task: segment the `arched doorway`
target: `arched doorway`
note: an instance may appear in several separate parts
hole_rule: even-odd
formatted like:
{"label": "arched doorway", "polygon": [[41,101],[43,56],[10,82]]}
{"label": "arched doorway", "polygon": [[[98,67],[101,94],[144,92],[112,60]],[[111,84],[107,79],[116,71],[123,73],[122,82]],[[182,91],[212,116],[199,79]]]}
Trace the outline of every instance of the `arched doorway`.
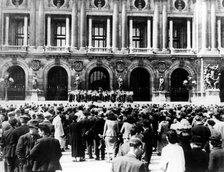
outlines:
{"label": "arched doorway", "polygon": [[171,93],[170,98],[171,96],[171,101],[188,101],[188,98],[189,96],[187,88],[183,85],[183,81],[188,79],[187,78],[187,77],[189,74],[186,70],[181,68],[176,68],[178,69],[175,69],[171,75]]}
{"label": "arched doorway", "polygon": [[54,66],[56,67],[51,68],[48,73],[47,80],[47,95],[46,99],[49,100],[67,100],[68,94],[68,77],[67,73],[65,69],[59,66]]}
{"label": "arched doorway", "polygon": [[94,90],[98,90],[100,87],[104,90],[110,90],[110,80],[108,71],[105,68],[101,67],[97,67],[95,68],[90,71],[89,78],[89,89]]}
{"label": "arched doorway", "polygon": [[150,94],[150,77],[149,73],[146,69],[142,68],[136,68],[131,72],[130,81],[130,91],[131,89],[134,93],[134,95],[133,97],[134,101],[150,101],[151,97]]}
{"label": "arched doorway", "polygon": [[25,100],[25,73],[23,69],[19,66],[11,66],[7,71],[8,75],[9,73],[9,78],[11,78],[14,80],[9,85],[7,93],[8,100]]}
{"label": "arched doorway", "polygon": [[221,102],[224,102],[224,69],[221,73],[220,81],[218,82],[220,82],[219,86],[220,92],[220,98]]}

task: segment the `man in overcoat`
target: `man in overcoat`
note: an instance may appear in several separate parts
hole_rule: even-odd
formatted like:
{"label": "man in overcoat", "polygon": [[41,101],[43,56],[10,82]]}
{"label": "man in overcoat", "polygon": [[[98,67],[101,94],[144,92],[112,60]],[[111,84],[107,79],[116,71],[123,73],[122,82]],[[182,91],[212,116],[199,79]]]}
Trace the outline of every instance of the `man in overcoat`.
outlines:
{"label": "man in overcoat", "polygon": [[39,131],[42,138],[38,139],[35,145],[31,150],[29,158],[32,159],[33,163],[32,171],[34,172],[38,171],[39,172],[54,172],[57,170],[62,170],[61,166],[59,161],[62,155],[60,147],[60,144],[58,140],[51,137],[50,138],[51,131],[50,133],[50,128],[46,125],[45,124],[41,124],[39,127]]}

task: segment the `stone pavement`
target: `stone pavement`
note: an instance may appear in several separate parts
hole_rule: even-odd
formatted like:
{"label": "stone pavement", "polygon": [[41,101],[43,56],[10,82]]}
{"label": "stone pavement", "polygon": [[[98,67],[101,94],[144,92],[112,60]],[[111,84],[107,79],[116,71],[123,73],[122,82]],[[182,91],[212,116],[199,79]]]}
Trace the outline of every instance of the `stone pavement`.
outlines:
{"label": "stone pavement", "polygon": [[[97,161],[94,159],[88,159],[87,157],[86,161],[80,162],[73,162],[73,158],[71,156],[70,152],[66,151],[67,152],[64,152],[62,157],[61,159],[61,163],[63,170],[63,172],[75,172],[73,171],[80,172],[110,172],[111,164],[111,163],[105,161]],[[149,166],[150,172],[161,172],[161,170],[159,170],[160,157],[158,156],[154,153],[152,157],[151,163]]]}
{"label": "stone pavement", "polygon": [[[60,161],[61,161],[62,169],[63,172],[102,172],[110,172],[111,164],[111,163],[105,161],[97,161],[94,159],[88,159],[87,157],[86,161],[80,162],[73,162],[73,157],[72,159],[70,151],[65,151],[67,152],[63,152],[63,155]],[[154,154],[153,154],[152,158],[151,163],[149,166],[150,172],[161,172],[158,168],[159,160],[160,162],[160,157],[159,157]],[[0,172],[4,172],[3,163],[3,161],[0,161]]]}

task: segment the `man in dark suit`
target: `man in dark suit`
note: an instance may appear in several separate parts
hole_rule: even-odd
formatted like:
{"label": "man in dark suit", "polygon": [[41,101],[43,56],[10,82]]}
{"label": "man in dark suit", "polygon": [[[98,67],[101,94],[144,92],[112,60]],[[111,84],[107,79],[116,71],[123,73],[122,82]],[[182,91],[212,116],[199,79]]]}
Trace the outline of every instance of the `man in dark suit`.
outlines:
{"label": "man in dark suit", "polygon": [[9,120],[9,123],[11,127],[6,131],[4,132],[2,136],[1,145],[3,149],[3,156],[5,160],[4,163],[5,172],[14,172],[14,170],[16,166],[16,157],[14,152],[13,147],[10,143],[11,138],[12,134],[12,133],[15,129],[17,122],[16,118],[13,118]]}
{"label": "man in dark suit", "polygon": [[[16,148],[18,141],[20,137],[21,136],[29,132],[29,126],[27,124],[29,120],[30,119],[28,115],[24,114],[25,115],[21,115],[19,119],[19,121],[21,125],[22,126],[20,126],[14,130],[12,132],[10,139],[10,145],[12,146],[12,150],[14,157],[15,159],[16,157],[16,161],[18,161],[18,159],[16,153]],[[16,168],[19,168],[17,163],[16,164]]]}
{"label": "man in dark suit", "polygon": [[129,143],[130,147],[130,149],[127,155],[118,157],[116,158],[112,161],[112,165],[111,172],[147,172],[148,170],[147,166],[146,164],[142,162],[137,159],[140,155],[141,156],[143,150],[142,149],[142,145],[143,145],[140,139],[136,138],[132,138]]}
{"label": "man in dark suit", "polygon": [[40,137],[38,133],[38,128],[39,124],[37,120],[30,120],[29,123],[29,131],[28,133],[23,135],[19,138],[18,143],[16,147],[16,152],[19,163],[19,168],[20,172],[31,172],[33,164],[31,160],[29,159],[29,155],[31,150],[35,144],[35,143]]}
{"label": "man in dark suit", "polygon": [[57,170],[62,170],[61,166],[59,161],[62,155],[59,142],[58,140],[51,137],[50,136],[50,129],[47,125],[43,124],[42,123],[39,127],[40,131],[40,134],[42,138],[38,139],[36,144],[35,145],[31,150],[29,158],[32,159],[33,163],[32,171],[45,172],[54,172]]}
{"label": "man in dark suit", "polygon": [[104,117],[104,113],[101,111],[98,115],[96,119],[95,123],[93,127],[94,134],[95,148],[95,152],[96,158],[94,159],[99,160],[99,159],[101,153],[101,160],[104,160],[105,156],[105,143],[102,137],[103,135],[104,126],[105,122]]}

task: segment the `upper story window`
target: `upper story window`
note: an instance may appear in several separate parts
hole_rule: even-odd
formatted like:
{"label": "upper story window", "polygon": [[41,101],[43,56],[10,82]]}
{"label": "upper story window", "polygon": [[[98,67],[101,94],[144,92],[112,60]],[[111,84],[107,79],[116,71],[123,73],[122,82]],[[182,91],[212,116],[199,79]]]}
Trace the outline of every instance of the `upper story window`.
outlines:
{"label": "upper story window", "polygon": [[53,0],[53,4],[58,8],[61,8],[59,7],[63,6],[65,1],[63,0]]}
{"label": "upper story window", "polygon": [[92,48],[99,48],[101,51],[101,47],[102,48],[110,47],[111,41],[111,17],[100,16],[89,16],[88,19],[89,30],[88,31],[88,46]]}
{"label": "upper story window", "polygon": [[[10,15],[6,15],[4,29],[5,27],[5,40],[5,44],[12,45],[24,46],[25,45],[27,46],[29,39],[29,17],[24,15],[25,16],[16,14],[12,14]],[[6,30],[7,29],[8,27],[8,30]]]}
{"label": "upper story window", "polygon": [[53,36],[54,41],[53,42],[54,46],[59,46],[57,47],[64,46],[66,45],[66,26],[65,21],[57,20],[55,20],[54,25],[54,38]]}
{"label": "upper story window", "polygon": [[[130,40],[131,42],[131,47],[136,48],[146,48],[147,44],[147,24],[146,20],[138,18],[134,18],[136,19],[129,19],[132,20],[133,26],[130,31],[132,31],[131,37],[132,35],[132,40]],[[130,25],[129,27],[131,27]]]}
{"label": "upper story window", "polygon": [[17,7],[23,3],[23,0],[12,0],[12,3]]}
{"label": "upper story window", "polygon": [[[187,39],[187,37],[189,34],[191,38],[192,36],[192,32],[191,19],[183,18],[170,18],[169,21],[172,20],[172,24],[170,21],[169,24],[169,31],[168,29],[169,35],[169,41],[173,41],[171,43],[173,44],[173,48],[184,48],[184,49],[191,46],[187,45],[188,44]],[[190,26],[190,30],[187,30],[187,22],[189,22]],[[173,25],[171,28],[171,24]],[[172,31],[170,30],[173,29]]]}
{"label": "upper story window", "polygon": [[15,45],[23,45],[24,37],[24,21],[22,20],[15,20],[15,24],[14,22],[15,26]]}
{"label": "upper story window", "polygon": [[92,37],[93,43],[93,47],[106,47],[106,21],[94,21],[93,24],[93,32]]}

